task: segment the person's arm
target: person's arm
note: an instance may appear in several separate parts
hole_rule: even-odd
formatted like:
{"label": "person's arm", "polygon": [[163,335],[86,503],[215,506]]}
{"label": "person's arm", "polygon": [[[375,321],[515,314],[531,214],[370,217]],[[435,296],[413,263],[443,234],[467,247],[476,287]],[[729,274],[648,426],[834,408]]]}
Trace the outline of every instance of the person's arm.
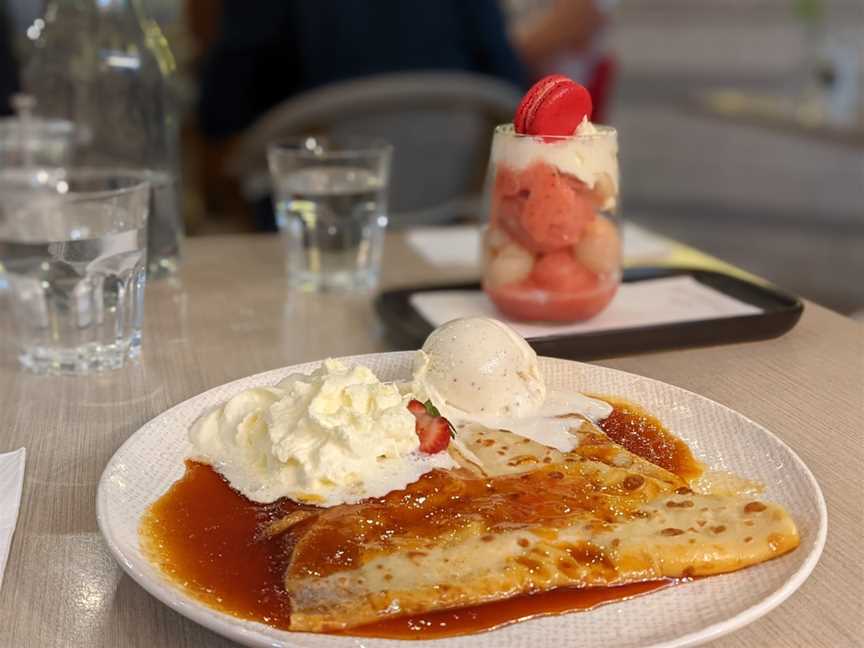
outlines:
{"label": "person's arm", "polygon": [[594,34],[604,21],[604,14],[598,8],[595,0],[555,0],[549,8],[525,20],[523,24],[517,25],[513,33],[514,44],[524,63],[532,70],[538,70],[552,58],[566,51],[577,51],[588,46]]}

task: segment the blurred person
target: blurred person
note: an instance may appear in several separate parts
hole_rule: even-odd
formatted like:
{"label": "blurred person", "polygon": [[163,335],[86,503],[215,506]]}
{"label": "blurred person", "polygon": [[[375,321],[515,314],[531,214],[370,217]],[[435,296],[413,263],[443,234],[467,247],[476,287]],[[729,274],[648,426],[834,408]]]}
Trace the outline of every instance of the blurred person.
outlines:
{"label": "blurred person", "polygon": [[12,40],[11,25],[4,6],[0,6],[0,116],[12,115],[11,97],[20,90],[20,82],[17,65],[12,48]]}
{"label": "blurred person", "polygon": [[203,63],[199,109],[200,126],[205,134],[218,139],[242,131],[271,108],[295,94],[333,82],[375,74],[416,70],[458,70],[490,75],[525,87],[531,78],[509,39],[504,18],[497,0],[342,0],[338,2],[299,0],[223,0],[222,29]]}
{"label": "blurred person", "polygon": [[[550,70],[563,55],[588,49],[605,23],[609,0],[556,0],[534,10],[515,26],[511,40],[498,0],[343,0],[336,2],[301,0],[257,0],[252,4],[238,0],[223,0],[218,11],[196,11],[209,19],[193,21],[207,33],[209,52],[204,56],[199,111],[203,131],[217,138],[242,130],[270,108],[294,94],[329,83],[372,74],[414,70],[449,69],[488,74],[524,87]],[[221,30],[213,37],[213,17],[221,11]],[[190,5],[213,7],[213,0],[198,0]]]}
{"label": "blurred person", "polygon": [[594,108],[592,120],[602,122],[607,121],[610,101],[616,74],[616,60],[607,47],[606,36],[610,13],[618,5],[618,0],[508,0],[507,5],[514,22],[513,41],[523,60],[535,76],[540,77],[548,74],[559,73],[571,77],[587,87],[592,97]]}
{"label": "blurred person", "polygon": [[521,12],[522,18],[518,19],[514,27],[514,43],[524,62],[537,77],[547,72],[562,55],[573,52],[583,52],[590,48],[606,21],[606,11],[603,7],[603,3],[597,0],[553,0],[526,12]]}
{"label": "blurred person", "polygon": [[[232,213],[244,202],[234,181],[226,178],[222,168],[236,136],[271,109],[295,95],[331,83],[369,75],[416,70],[458,70],[490,75],[525,89],[541,74],[543,65],[557,54],[587,45],[601,20],[592,0],[558,0],[511,35],[499,0],[256,0],[252,3],[239,0],[187,0],[186,16],[191,33],[202,47],[198,112],[199,126],[204,138],[200,181],[210,213]],[[273,229],[272,214],[255,216],[256,228]]]}

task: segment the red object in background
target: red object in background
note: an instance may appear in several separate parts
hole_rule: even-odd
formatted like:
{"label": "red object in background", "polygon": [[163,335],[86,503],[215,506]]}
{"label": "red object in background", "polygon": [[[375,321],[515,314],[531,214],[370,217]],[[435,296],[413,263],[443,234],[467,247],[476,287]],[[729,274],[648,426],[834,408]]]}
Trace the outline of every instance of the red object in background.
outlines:
{"label": "red object in background", "polygon": [[606,123],[614,89],[617,72],[617,61],[610,53],[599,59],[593,68],[586,86],[593,101],[593,108],[592,121],[599,123]]}

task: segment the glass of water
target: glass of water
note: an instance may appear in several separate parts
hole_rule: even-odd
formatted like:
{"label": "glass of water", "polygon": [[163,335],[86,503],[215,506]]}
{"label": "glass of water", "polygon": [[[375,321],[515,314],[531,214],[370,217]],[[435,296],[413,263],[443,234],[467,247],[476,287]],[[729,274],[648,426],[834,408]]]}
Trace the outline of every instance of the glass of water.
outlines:
{"label": "glass of water", "polygon": [[273,184],[278,226],[285,245],[288,278],[292,286],[307,291],[350,290],[370,290],[378,283],[384,233],[387,223],[387,193],[393,146],[381,140],[358,138],[334,138],[309,136],[281,142],[270,146],[268,157]]}
{"label": "glass of water", "polygon": [[29,169],[0,170],[0,267],[9,283],[7,293],[21,365],[35,372],[80,374],[121,367],[140,352],[146,261],[146,232],[150,187],[140,176],[93,169]]}

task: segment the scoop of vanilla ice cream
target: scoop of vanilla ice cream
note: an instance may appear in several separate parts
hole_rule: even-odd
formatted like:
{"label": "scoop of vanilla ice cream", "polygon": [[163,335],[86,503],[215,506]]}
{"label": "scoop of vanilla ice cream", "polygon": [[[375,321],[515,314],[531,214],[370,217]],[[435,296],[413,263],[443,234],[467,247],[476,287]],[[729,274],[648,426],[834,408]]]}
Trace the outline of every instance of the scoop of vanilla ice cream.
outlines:
{"label": "scoop of vanilla ice cream", "polygon": [[420,399],[430,399],[457,430],[453,443],[465,457],[464,447],[460,447],[460,430],[469,425],[478,424],[487,428],[504,430],[567,453],[580,443],[581,419],[597,422],[607,417],[613,411],[610,404],[572,390],[562,391],[548,388],[541,373],[537,356],[525,340],[506,324],[490,318],[463,318],[446,323],[431,333],[415,358],[413,382],[410,389]]}
{"label": "scoop of vanilla ice cream", "polygon": [[329,506],[379,496],[406,486],[434,468],[449,468],[454,464],[446,452],[429,455],[420,452],[414,417],[406,407],[411,394],[402,395],[394,384],[382,383],[369,368],[358,365],[349,368],[337,360],[327,360],[314,373],[290,375],[276,386],[249,389],[233,397],[222,406],[201,417],[191,428],[189,436],[199,458],[210,463],[239,491],[253,501],[269,503],[284,496],[303,503]]}
{"label": "scoop of vanilla ice cream", "polygon": [[539,409],[546,398],[546,386],[540,370],[537,355],[524,339],[506,324],[491,318],[472,317],[453,320],[436,329],[427,339],[415,360],[414,373],[414,391],[431,399],[439,407],[454,408],[470,414],[501,417],[527,417]]}

